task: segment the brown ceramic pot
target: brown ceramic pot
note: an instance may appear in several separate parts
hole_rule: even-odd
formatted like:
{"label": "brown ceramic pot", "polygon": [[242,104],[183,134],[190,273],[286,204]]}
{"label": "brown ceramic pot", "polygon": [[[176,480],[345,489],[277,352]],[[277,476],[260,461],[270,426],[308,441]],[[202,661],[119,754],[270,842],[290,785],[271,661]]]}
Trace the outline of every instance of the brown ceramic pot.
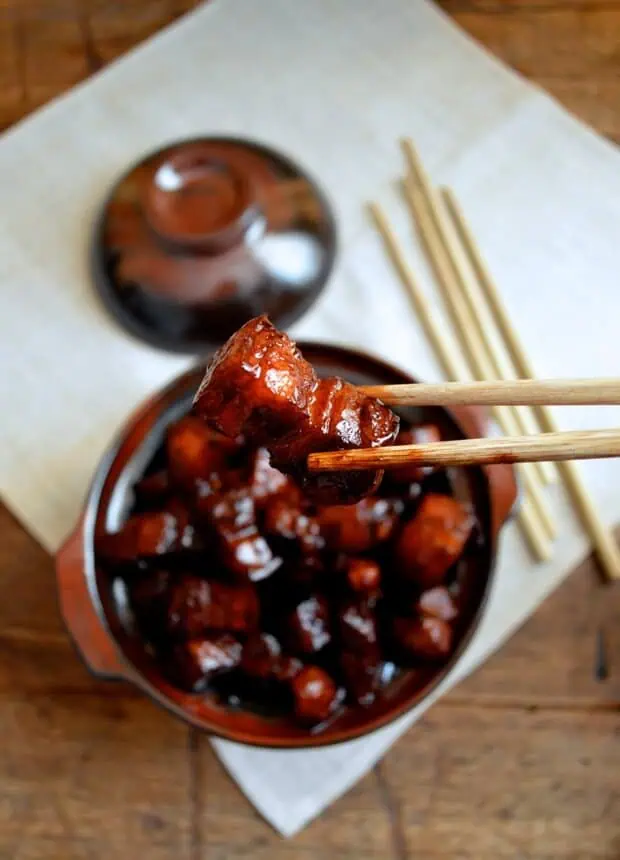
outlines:
{"label": "brown ceramic pot", "polygon": [[[313,734],[284,719],[270,718],[242,710],[234,710],[204,695],[190,695],[171,686],[126,622],[126,607],[107,577],[95,565],[94,536],[120,524],[130,490],[160,442],[167,424],[186,413],[203,372],[199,367],[179,377],[164,390],[149,400],[132,416],[100,464],[78,524],[57,555],[57,577],[61,610],[72,640],[88,667],[98,676],[129,681],[183,720],[209,733],[238,742],[265,747],[301,748],[319,746],[353,739],[382,727],[420,703],[458,661],[478,626],[490,591],[499,532],[512,510],[518,493],[513,468],[506,465],[454,470],[452,483],[456,496],[473,504],[482,529],[483,540],[467,562],[464,611],[457,633],[457,647],[446,666],[403,672],[370,708],[349,708],[319,734]],[[412,382],[408,375],[376,359],[345,349],[314,344],[299,344],[305,356],[322,375],[339,375],[359,384]],[[486,419],[482,411],[470,408],[424,410],[424,416],[441,425],[447,439],[484,435]],[[402,413],[413,420],[421,418],[411,410]]]}

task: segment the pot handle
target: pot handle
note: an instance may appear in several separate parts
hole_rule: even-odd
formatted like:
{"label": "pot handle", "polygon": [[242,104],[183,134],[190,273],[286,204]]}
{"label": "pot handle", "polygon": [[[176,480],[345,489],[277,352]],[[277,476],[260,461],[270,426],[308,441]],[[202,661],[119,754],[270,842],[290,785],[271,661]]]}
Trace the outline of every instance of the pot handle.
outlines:
{"label": "pot handle", "polygon": [[[492,538],[496,539],[501,528],[513,512],[518,498],[519,490],[515,469],[511,464],[495,464],[482,467],[488,481],[491,504],[491,524]],[[482,407],[465,406],[455,407],[452,411],[467,435],[473,438],[487,436],[490,421],[488,412]]]}
{"label": "pot handle", "polygon": [[79,654],[88,667],[95,675],[109,679],[127,678],[126,668],[111,635],[100,618],[95,608],[86,577],[83,542],[84,528],[83,516],[77,526],[56,554],[56,572],[60,610],[68,632]]}

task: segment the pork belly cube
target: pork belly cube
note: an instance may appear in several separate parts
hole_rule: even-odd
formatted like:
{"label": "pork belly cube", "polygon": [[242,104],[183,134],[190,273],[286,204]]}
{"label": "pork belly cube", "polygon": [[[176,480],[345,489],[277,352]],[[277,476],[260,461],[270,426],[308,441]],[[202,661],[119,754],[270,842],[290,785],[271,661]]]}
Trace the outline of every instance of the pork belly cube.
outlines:
{"label": "pork belly cube", "polygon": [[318,504],[351,504],[376,490],[384,474],[380,471],[362,471],[342,473],[309,473],[306,468],[306,458],[312,452],[350,448],[376,447],[394,440],[398,431],[399,418],[379,401],[368,397],[353,385],[338,378],[328,378],[319,381],[310,399],[308,415],[295,431],[270,444],[274,465],[291,472],[299,482],[302,488]]}
{"label": "pork belly cube", "polygon": [[399,418],[380,401],[368,397],[356,387],[338,378],[318,380],[313,368],[301,355],[294,343],[263,316],[247,323],[219,350],[208,368],[194,403],[195,413],[213,426],[230,436],[242,434],[250,444],[266,446],[271,453],[274,466],[298,477],[304,490],[316,500],[324,502],[352,502],[375,490],[382,476],[381,472],[312,475],[307,472],[306,459],[309,453],[334,449],[378,446],[394,440],[398,434]]}
{"label": "pork belly cube", "polygon": [[281,494],[287,494],[299,497],[299,490],[295,487],[290,478],[272,466],[270,453],[265,447],[261,447],[252,453],[250,460],[249,485],[251,494],[257,507],[262,507],[272,498]]}
{"label": "pork belly cube", "polygon": [[211,526],[216,535],[223,563],[240,578],[256,582],[269,576],[281,565],[282,560],[274,555],[266,539],[259,531],[257,527],[254,501],[248,487],[242,487],[204,497],[202,509],[207,511]]}
{"label": "pork belly cube", "polygon": [[266,506],[263,525],[266,533],[295,544],[303,556],[316,556],[325,548],[325,542],[322,536],[320,526],[316,518],[303,512],[298,500],[294,496],[284,495],[278,495],[271,499]]}
{"label": "pork belly cube", "polygon": [[453,631],[449,624],[439,618],[428,616],[423,616],[415,619],[403,618],[395,618],[393,622],[393,635],[396,642],[405,654],[411,658],[425,662],[443,660],[451,654],[453,643]]}
{"label": "pork belly cube", "polygon": [[458,608],[449,591],[443,586],[437,586],[422,593],[418,599],[416,608],[419,615],[436,617],[446,622],[450,622],[456,619],[458,615]]}
{"label": "pork belly cube", "polygon": [[312,726],[323,722],[332,716],[344,699],[344,691],[340,690],[331,676],[319,667],[307,665],[292,679],[291,686],[294,699],[294,709],[296,717],[302,724]]}
{"label": "pork belly cube", "polygon": [[318,380],[309,398],[307,409],[296,427],[288,434],[282,434],[269,445],[274,465],[301,462],[312,452],[348,448],[376,447],[394,440],[398,434],[399,419],[391,410],[379,401],[366,395],[357,387],[337,377]]}
{"label": "pork belly cube", "polygon": [[291,499],[286,496],[279,496],[270,500],[265,508],[263,524],[266,534],[292,541],[298,539],[299,521],[303,515],[297,499]]}
{"label": "pork belly cube", "polygon": [[181,540],[188,525],[183,512],[164,510],[156,512],[148,512],[130,517],[118,532],[101,535],[96,539],[96,552],[106,561],[118,563],[158,556],[181,549]]}
{"label": "pork belly cube", "polygon": [[361,654],[344,650],[340,655],[339,662],[347,692],[352,702],[367,708],[375,701],[377,693],[381,685],[383,662],[377,649],[373,654]]}
{"label": "pork belly cube", "polygon": [[131,579],[127,577],[126,581],[131,607],[137,622],[137,627],[149,642],[158,643],[166,637],[166,627],[168,591],[172,575],[166,570],[155,570],[148,573],[141,572]]}
{"label": "pork belly cube", "polygon": [[335,448],[356,448],[377,447],[396,441],[401,419],[380,401],[364,394],[358,387],[339,378],[332,377],[320,381],[312,400],[310,412],[312,428],[317,431],[321,428],[326,428],[323,432],[323,440],[329,447],[323,450]]}
{"label": "pork belly cube", "polygon": [[367,551],[390,538],[394,531],[404,508],[403,500],[397,499],[368,497],[352,505],[338,505],[319,508],[317,515],[322,534],[329,549],[342,552],[359,553]]}
{"label": "pork belly cube", "polygon": [[358,596],[339,607],[338,614],[340,641],[342,648],[339,660],[347,691],[354,702],[367,706],[373,702],[380,684],[383,661],[378,639],[378,629],[374,606],[374,599]]}
{"label": "pork belly cube", "polygon": [[168,429],[166,443],[170,481],[177,486],[191,489],[197,480],[208,480],[211,475],[226,470],[228,465],[228,458],[238,450],[238,446],[234,440],[213,431],[200,419],[190,415],[171,425]]}
{"label": "pork belly cube", "polygon": [[376,655],[379,660],[377,622],[373,606],[368,600],[360,599],[354,599],[348,601],[338,608],[338,617],[340,637],[344,650],[371,656]]}
{"label": "pork belly cube", "polygon": [[169,663],[169,673],[174,681],[183,689],[189,692],[199,692],[205,688],[210,679],[231,671],[241,664],[242,645],[236,638],[228,633],[191,640],[177,644],[173,649]]}
{"label": "pork belly cube", "polygon": [[166,616],[167,629],[172,636],[184,639],[200,638],[207,631],[225,631],[239,633],[248,633],[256,629],[259,621],[260,608],[258,598],[254,588],[250,585],[230,585],[185,574],[174,579],[170,586]]}
{"label": "pork belly cube", "polygon": [[273,680],[283,682],[291,680],[297,672],[301,670],[302,664],[299,660],[283,653],[281,645],[274,635],[266,633],[260,633],[251,636],[244,644],[240,667],[245,674],[252,678],[264,681],[269,681]]}
{"label": "pork belly cube", "polygon": [[370,471],[325,472],[309,473],[303,463],[300,467],[288,467],[299,483],[304,493],[315,503],[319,505],[353,505],[360,500],[376,492],[380,485],[384,475],[383,470]]}
{"label": "pork belly cube", "polygon": [[175,551],[189,550],[194,551],[204,550],[204,543],[200,534],[195,527],[192,516],[186,504],[178,498],[173,498],[168,501],[167,510],[176,518],[177,528],[177,540]]}
{"label": "pork belly cube", "polygon": [[346,561],[346,577],[349,588],[354,592],[361,595],[374,596],[378,596],[380,591],[381,579],[381,570],[379,564],[372,559],[361,557],[349,557]]}
{"label": "pork belly cube", "polygon": [[288,633],[288,640],[293,651],[303,654],[313,654],[321,650],[331,642],[332,637],[328,603],[324,597],[319,595],[313,595],[298,603],[293,612],[289,615],[287,627]]}
{"label": "pork belly cube", "polygon": [[438,494],[427,494],[421,503],[413,519],[406,523],[398,537],[395,547],[395,560],[401,576],[420,585],[425,590],[443,583],[447,573],[461,556],[473,529],[475,520],[470,509],[451,497]]}
{"label": "pork belly cube", "polygon": [[292,340],[273,326],[265,315],[248,321],[217,352],[209,365],[194,402],[194,410],[199,417],[229,437],[245,436],[249,442],[261,445],[294,429],[306,418],[309,400],[316,382],[314,370],[304,359]]}

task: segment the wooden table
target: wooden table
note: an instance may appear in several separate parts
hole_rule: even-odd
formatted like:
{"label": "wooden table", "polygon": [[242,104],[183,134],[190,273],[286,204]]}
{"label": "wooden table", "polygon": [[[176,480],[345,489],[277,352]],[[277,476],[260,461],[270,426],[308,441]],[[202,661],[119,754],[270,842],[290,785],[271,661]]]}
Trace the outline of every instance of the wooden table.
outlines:
{"label": "wooden table", "polygon": [[[217,860],[319,860],[403,860],[407,858],[490,860],[617,860],[620,852],[620,616],[618,592],[600,586],[591,563],[585,563],[498,655],[439,704],[393,748],[380,765],[296,839],[284,842],[259,818],[217,762],[206,739],[182,726],[128,687],[93,681],[72,652],[58,617],[51,560],[4,509],[0,508],[0,729],[0,860],[92,860],[182,858]],[[509,63],[553,92],[570,108],[612,139],[620,141],[620,1],[608,0],[445,0],[443,5],[470,32]],[[1,0],[0,5],[0,127],[6,127],[130,48],[197,3],[184,0]],[[606,632],[611,674],[605,682],[594,679],[595,639],[601,626]]]}

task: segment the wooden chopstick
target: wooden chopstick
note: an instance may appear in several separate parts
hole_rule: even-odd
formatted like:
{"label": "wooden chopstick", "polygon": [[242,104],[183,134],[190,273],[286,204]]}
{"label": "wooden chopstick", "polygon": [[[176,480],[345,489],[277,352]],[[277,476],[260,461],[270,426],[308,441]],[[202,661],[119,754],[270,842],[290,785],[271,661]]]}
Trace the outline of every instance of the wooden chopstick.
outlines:
{"label": "wooden chopstick", "polygon": [[[409,182],[405,184],[406,197],[435,272],[447,307],[452,317],[454,328],[458,335],[474,375],[481,380],[494,378],[494,371],[483,343],[477,336],[471,313],[465,302],[455,278],[435,224],[431,221],[426,203]],[[527,463],[521,467],[520,472],[524,484],[545,530],[551,539],[556,535],[556,529],[549,505],[543,494],[540,479],[543,473],[536,471],[535,464]],[[517,436],[528,432],[525,424],[518,420],[517,407],[494,407],[493,415],[504,433],[509,436]]]}
{"label": "wooden chopstick", "polygon": [[[485,354],[486,373],[476,372],[477,378],[509,378],[513,375],[503,356],[488,333],[479,312],[485,303],[479,301],[480,289],[470,267],[467,254],[462,247],[451,218],[444,209],[442,200],[433,186],[411,138],[400,141],[409,171],[410,193],[416,188],[428,212],[431,226],[430,237],[425,240],[429,254],[438,251],[434,239],[445,253],[447,268],[446,275],[448,282],[441,287],[460,296],[459,309],[450,312],[459,314],[459,325],[465,325],[465,319],[470,330],[466,335],[470,340],[477,339]],[[516,431],[524,434],[536,432],[536,426],[533,417],[528,410],[521,406],[511,410]],[[539,474],[543,483],[554,483],[555,472],[551,464],[539,463],[533,467]],[[415,217],[415,201],[408,199],[409,205]],[[443,296],[449,302],[450,297]]]}
{"label": "wooden chopstick", "polygon": [[[446,376],[453,380],[463,379],[466,373],[458,352],[444,331],[434,318],[431,307],[414,273],[403,254],[395,235],[381,208],[376,204],[370,204],[369,210],[387,253],[412,301],[417,315],[441,365]],[[529,496],[525,495],[517,510],[516,517],[520,530],[534,557],[540,561],[548,560],[552,554],[550,542]]]}
{"label": "wooden chopstick", "polygon": [[[436,273],[443,297],[469,358],[477,379],[507,378],[510,374],[481,321],[473,294],[475,289],[471,282],[466,260],[452,226],[452,222],[447,216],[412,141],[406,138],[401,143],[409,172],[404,183],[405,196],[432,265]],[[529,412],[523,406],[510,409],[512,429],[507,432],[524,434],[535,432],[535,426]],[[544,483],[554,482],[555,474],[551,465],[542,463],[529,468],[538,472]]]}
{"label": "wooden chopstick", "polygon": [[[472,266],[477,276],[480,287],[490,311],[505,343],[512,361],[519,375],[525,378],[535,378],[536,374],[529,361],[510,319],[497,288],[483,259],[464,214],[454,194],[445,187],[441,192],[446,208],[459,235],[463,246],[469,257]],[[546,429],[547,419],[544,414],[544,410],[535,409],[542,430]]]}
{"label": "wooden chopstick", "polygon": [[434,318],[431,306],[423,291],[413,270],[406,260],[395,234],[380,206],[375,203],[370,203],[368,209],[384,245],[385,249],[413,303],[416,314],[420,321],[446,376],[453,381],[461,380],[466,374],[465,366],[455,346]]}
{"label": "wooden chopstick", "polygon": [[[462,242],[469,255],[473,267],[477,274],[481,288],[495,322],[502,335],[514,365],[520,375],[524,377],[536,377],[534,371],[506,310],[498,290],[481,255],[463,212],[454,195],[448,189],[444,189],[443,196]],[[577,466],[569,461],[557,463],[557,469],[591,543],[606,578],[613,580],[620,579],[620,550],[611,531],[605,526],[584,484]],[[553,415],[546,405],[537,405],[534,410],[542,431],[550,433],[558,432],[558,426]]]}
{"label": "wooden chopstick", "polygon": [[581,459],[620,457],[620,430],[603,429],[590,431],[568,431],[527,436],[470,439],[413,445],[400,445],[316,453],[308,456],[308,467],[310,471],[341,471],[396,468],[408,465],[463,466],[475,464],[514,463],[532,462],[542,460],[557,461]]}
{"label": "wooden chopstick", "polygon": [[594,378],[590,379],[555,379],[545,380],[529,379],[507,380],[488,380],[468,383],[456,382],[364,386],[362,390],[370,396],[378,398],[388,405],[401,406],[419,406],[482,405],[490,406],[513,405],[620,405],[620,379]]}

